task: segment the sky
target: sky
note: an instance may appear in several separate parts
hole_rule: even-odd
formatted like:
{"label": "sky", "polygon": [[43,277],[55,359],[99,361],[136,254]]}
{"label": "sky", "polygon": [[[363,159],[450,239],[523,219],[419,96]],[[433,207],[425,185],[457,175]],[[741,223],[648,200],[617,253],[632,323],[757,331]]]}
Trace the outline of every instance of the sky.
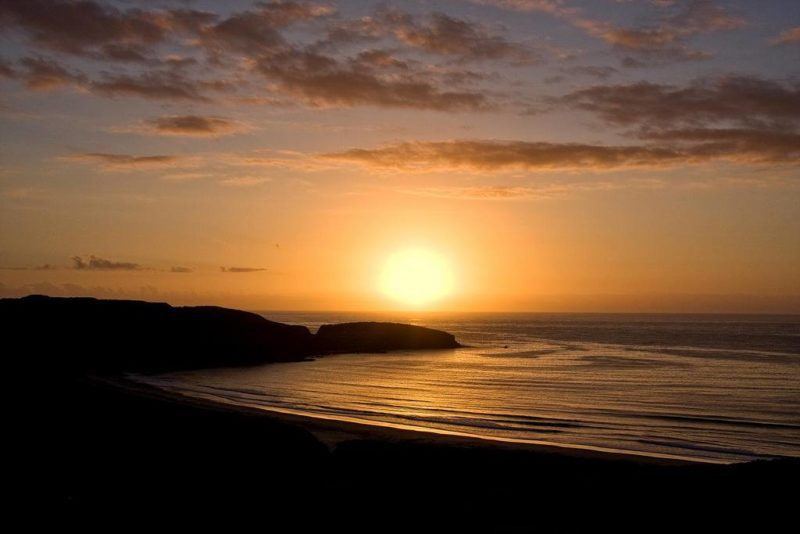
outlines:
{"label": "sky", "polygon": [[403,250],[425,250],[445,262],[453,287],[429,308],[455,311],[800,312],[800,3],[796,0],[734,1],[712,0],[474,0],[387,2],[272,2],[3,0],[0,4],[0,296],[41,294],[156,300],[180,304],[214,304],[260,310],[393,310],[405,305],[379,289],[387,261]]}

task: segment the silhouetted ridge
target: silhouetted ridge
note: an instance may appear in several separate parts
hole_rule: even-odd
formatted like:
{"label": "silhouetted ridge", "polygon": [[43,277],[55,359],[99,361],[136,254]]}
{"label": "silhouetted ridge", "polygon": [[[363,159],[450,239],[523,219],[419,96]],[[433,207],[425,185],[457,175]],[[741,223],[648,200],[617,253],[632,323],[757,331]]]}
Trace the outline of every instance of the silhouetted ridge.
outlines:
{"label": "silhouetted ridge", "polygon": [[410,349],[436,349],[455,348],[460,346],[453,335],[442,331],[413,325],[384,322],[357,322],[351,323],[322,325],[314,338],[315,348],[321,352],[365,352]]}
{"label": "silhouetted ridge", "polygon": [[0,322],[7,333],[7,342],[17,363],[50,372],[81,372],[89,370],[101,372],[137,371],[152,372],[213,367],[252,365],[261,363],[302,360],[312,355],[336,352],[363,352],[401,349],[448,348],[459,346],[451,334],[420,327],[388,323],[358,323],[323,326],[316,337],[305,327],[270,321],[254,313],[218,307],[173,307],[165,303],[87,298],[56,298],[36,295],[17,299],[0,299]]}

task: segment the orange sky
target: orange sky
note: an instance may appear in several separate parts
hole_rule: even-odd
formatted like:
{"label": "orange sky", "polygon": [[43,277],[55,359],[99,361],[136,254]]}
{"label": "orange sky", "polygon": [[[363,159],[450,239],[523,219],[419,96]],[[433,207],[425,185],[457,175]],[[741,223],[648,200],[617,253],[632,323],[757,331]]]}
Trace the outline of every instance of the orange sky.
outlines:
{"label": "orange sky", "polygon": [[[800,88],[798,81],[800,11],[792,1],[753,10],[751,4],[702,1],[615,3],[612,11],[590,2],[400,2],[255,3],[163,2],[135,11],[127,3],[97,2],[91,17],[72,2],[9,2],[0,9],[0,116],[3,139],[0,156],[0,294],[85,295],[227,305],[252,309],[387,310],[406,306],[380,292],[379,277],[389,256],[404,249],[426,249],[446,259],[454,278],[453,292],[430,305],[433,310],[486,311],[683,311],[800,312]],[[51,9],[80,25],[52,24]]]}

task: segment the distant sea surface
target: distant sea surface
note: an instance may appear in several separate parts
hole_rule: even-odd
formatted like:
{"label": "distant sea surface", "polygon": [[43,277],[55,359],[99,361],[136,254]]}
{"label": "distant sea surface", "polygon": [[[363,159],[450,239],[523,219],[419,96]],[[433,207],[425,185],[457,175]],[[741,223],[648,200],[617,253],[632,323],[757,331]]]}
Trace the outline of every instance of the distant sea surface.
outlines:
{"label": "distant sea surface", "polygon": [[326,356],[313,361],[244,368],[172,373],[142,380],[175,392],[216,401],[309,416],[497,439],[721,462],[800,455],[800,316],[585,314],[544,314],[384,315],[263,312],[270,320],[307,325],[314,331],[320,324],[360,320],[389,320],[418,324],[448,331],[468,347],[452,350]]}

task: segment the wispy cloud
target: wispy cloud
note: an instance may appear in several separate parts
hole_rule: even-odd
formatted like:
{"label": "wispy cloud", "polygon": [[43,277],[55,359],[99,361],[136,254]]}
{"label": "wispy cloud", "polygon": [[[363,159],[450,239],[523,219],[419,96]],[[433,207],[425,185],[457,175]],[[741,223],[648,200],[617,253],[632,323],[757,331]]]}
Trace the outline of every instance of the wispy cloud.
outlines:
{"label": "wispy cloud", "polygon": [[712,0],[692,0],[687,3],[665,2],[653,2],[660,9],[651,22],[635,26],[624,26],[587,16],[582,9],[570,6],[559,0],[470,0],[474,3],[489,5],[516,11],[534,11],[546,13],[564,20],[588,34],[605,42],[622,54],[627,54],[622,64],[630,67],[705,59],[712,55],[708,52],[692,48],[687,42],[691,37],[705,33],[735,30],[748,24],[744,18],[719,5]]}
{"label": "wispy cloud", "polygon": [[661,188],[664,184],[658,179],[648,179],[557,181],[540,181],[523,185],[491,185],[457,186],[447,185],[404,189],[403,192],[419,195],[454,199],[508,201],[555,198],[578,192],[587,192],[615,190],[624,188],[651,189]]}
{"label": "wispy cloud", "polygon": [[220,185],[231,187],[240,187],[240,188],[257,186],[270,181],[270,177],[254,176],[239,176],[237,177],[226,178],[219,181]]}
{"label": "wispy cloud", "polygon": [[224,267],[220,267],[221,272],[228,273],[248,273],[268,271],[264,268],[240,267],[226,267],[222,266]]}
{"label": "wispy cloud", "polygon": [[158,100],[179,100],[203,102],[207,102],[211,99],[204,93],[204,89],[212,88],[218,90],[226,89],[224,82],[208,82],[191,79],[177,72],[165,71],[152,71],[135,75],[119,74],[107,75],[100,79],[88,82],[88,90],[101,95],[112,97],[121,96],[134,96]]}
{"label": "wispy cloud", "polygon": [[143,132],[164,135],[206,137],[218,137],[243,132],[249,129],[247,125],[230,119],[214,116],[192,115],[174,115],[145,120]]}
{"label": "wispy cloud", "polygon": [[82,163],[97,164],[107,168],[117,169],[142,168],[163,167],[170,166],[182,159],[178,156],[168,155],[137,155],[110,153],[79,153],[65,156],[61,159]]}
{"label": "wispy cloud", "polygon": [[20,69],[11,72],[8,76],[20,79],[29,89],[37,91],[47,91],[70,86],[81,86],[86,83],[86,77],[82,73],[67,69],[55,61],[39,57],[26,57],[19,60]]}
{"label": "wispy cloud", "polygon": [[413,194],[446,198],[477,199],[482,199],[505,200],[535,198],[543,196],[542,192],[533,187],[515,186],[473,186],[469,187],[453,186],[433,186],[408,189],[404,191]]}
{"label": "wispy cloud", "polygon": [[772,45],[800,44],[800,26],[795,26],[797,27],[790,28],[782,32],[776,37],[771,40]]}
{"label": "wispy cloud", "polygon": [[685,9],[662,18],[654,24],[640,27],[621,27],[605,22],[578,17],[574,20],[574,24],[588,33],[605,41],[625,53],[634,54],[624,63],[628,66],[636,66],[645,62],[665,62],[703,59],[710,56],[709,53],[690,48],[686,43],[686,39],[697,34],[738,29],[747,23],[743,18],[731,14],[723,8],[716,5],[710,0],[693,0]]}
{"label": "wispy cloud", "polygon": [[593,145],[587,144],[514,141],[474,140],[431,142],[407,142],[370,149],[358,148],[336,153],[323,154],[324,158],[356,163],[370,167],[423,172],[461,170],[476,172],[489,172],[518,169],[531,171],[562,170],[605,170],[689,165],[717,161],[733,161],[743,163],[774,163],[797,164],[800,156],[800,134],[789,134],[768,139],[748,132],[727,132],[695,132],[695,137],[682,137],[679,142],[664,142],[634,145]]}
{"label": "wispy cloud", "polygon": [[79,256],[74,256],[72,259],[74,269],[79,270],[107,270],[130,271],[138,270],[142,269],[142,266],[136,263],[114,261],[97,257],[91,254],[87,259]]}

